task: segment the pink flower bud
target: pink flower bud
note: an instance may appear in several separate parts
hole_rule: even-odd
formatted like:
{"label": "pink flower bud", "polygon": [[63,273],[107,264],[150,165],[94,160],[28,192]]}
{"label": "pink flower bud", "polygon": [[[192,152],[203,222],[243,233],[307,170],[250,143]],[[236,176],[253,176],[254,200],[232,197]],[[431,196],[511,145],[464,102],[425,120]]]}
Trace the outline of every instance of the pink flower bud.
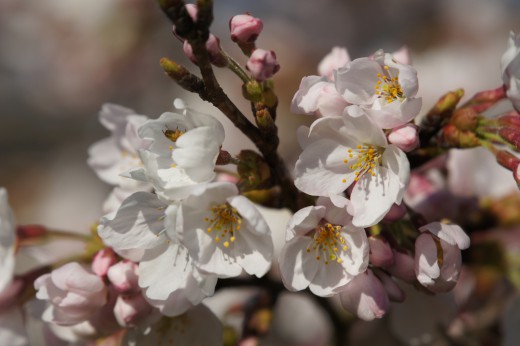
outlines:
{"label": "pink flower bud", "polygon": [[389,142],[395,145],[403,151],[408,152],[413,150],[418,147],[420,143],[419,140],[417,128],[414,124],[406,124],[405,125],[392,129],[392,132],[388,136]]}
{"label": "pink flower bud", "polygon": [[333,47],[332,51],[324,57],[321,61],[318,66],[318,72],[320,76],[326,76],[330,80],[334,80],[334,71],[340,68],[346,66],[350,62],[350,58],[347,49],[343,47]]}
{"label": "pink flower bud", "polygon": [[394,259],[394,263],[390,266],[386,267],[387,271],[394,276],[408,283],[412,283],[416,280],[414,268],[414,258],[407,254],[393,250]]}
{"label": "pink flower bud", "polygon": [[230,30],[231,34],[231,39],[235,42],[247,43],[251,43],[255,41],[261,32],[263,28],[263,22],[259,19],[252,16],[248,14],[242,14],[240,15],[236,15],[232,17],[229,23]]}
{"label": "pink flower bud", "polygon": [[94,273],[99,276],[104,276],[108,273],[109,268],[117,262],[117,258],[115,252],[110,248],[106,248],[101,250],[96,253],[93,259],[91,268]]}
{"label": "pink flower bud", "polygon": [[263,81],[273,76],[280,68],[280,66],[277,61],[275,53],[272,51],[268,51],[261,49],[257,49],[253,51],[246,65],[246,67],[251,73],[253,77],[258,81]]}
{"label": "pink flower bud", "polygon": [[406,214],[406,208],[403,204],[399,205],[398,205],[394,203],[386,215],[384,216],[383,221],[388,222],[393,222],[399,220],[405,216]]}
{"label": "pink flower bud", "polygon": [[129,296],[118,296],[114,309],[114,314],[116,319],[121,326],[126,328],[131,327],[135,327],[148,319],[154,310],[150,304],[145,299],[141,293]]}
{"label": "pink flower bud", "polygon": [[[223,67],[227,65],[227,60],[222,54],[220,46],[220,42],[218,38],[212,34],[210,34],[205,46],[210,58],[211,63],[218,67]],[[193,53],[193,49],[186,39],[183,45],[184,52],[189,59],[195,64],[197,64],[196,58]]]}
{"label": "pink flower bud", "polygon": [[446,292],[451,290],[456,284],[461,268],[461,252],[458,246],[449,244],[445,241],[436,239],[429,233],[423,233],[416,239],[415,248],[415,271],[417,276],[417,280],[425,287],[435,293]]}
{"label": "pink flower bud", "polygon": [[129,294],[136,293],[140,291],[140,289],[138,285],[137,266],[136,264],[132,262],[127,260],[123,260],[114,265],[109,268],[107,275],[108,278],[113,285],[117,292],[124,294]]}
{"label": "pink flower bud", "polygon": [[377,236],[370,236],[368,239],[370,248],[369,257],[370,263],[375,266],[379,267],[384,266],[391,266],[394,262],[394,257],[391,248],[388,243],[383,237]]}
{"label": "pink flower bud", "polygon": [[73,325],[87,320],[100,308],[106,303],[107,297],[107,289],[101,278],[88,272],[81,266],[77,263],[73,262],[65,265],[53,271],[49,274],[44,275],[35,280],[34,285],[37,291],[36,298],[43,300],[48,300],[51,305],[42,317],[45,322],[52,322],[59,325]]}
{"label": "pink flower bud", "polygon": [[389,307],[389,300],[384,288],[379,279],[375,276],[371,270],[367,270],[367,271],[356,276],[345,288],[340,294],[341,303],[344,308],[364,320],[369,321],[374,319],[383,317]]}

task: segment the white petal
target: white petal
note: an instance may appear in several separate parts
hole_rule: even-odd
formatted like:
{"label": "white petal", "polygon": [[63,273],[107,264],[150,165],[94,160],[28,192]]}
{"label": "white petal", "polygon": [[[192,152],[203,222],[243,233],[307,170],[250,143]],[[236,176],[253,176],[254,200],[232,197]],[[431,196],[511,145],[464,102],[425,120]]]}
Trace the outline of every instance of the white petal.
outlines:
{"label": "white petal", "polygon": [[440,269],[437,254],[437,246],[431,235],[427,234],[422,234],[416,239],[415,246],[415,272],[419,282],[426,287],[433,286],[440,275]]}
{"label": "white petal", "polygon": [[239,265],[249,274],[261,277],[270,269],[273,252],[273,242],[270,235],[262,235],[248,231],[245,225],[246,229],[242,228],[237,233],[235,242],[230,246],[234,246],[233,253]]}
{"label": "white petal", "polygon": [[358,228],[350,226],[342,228],[341,234],[345,240],[348,247],[346,251],[341,252],[342,265],[346,272],[354,276],[366,270],[369,260],[369,245],[365,230],[362,228]]}
{"label": "white petal", "polygon": [[154,248],[165,241],[164,236],[160,234],[164,229],[164,210],[167,206],[153,194],[145,192],[137,192],[125,200],[113,219],[106,216],[102,218],[98,227],[98,233],[105,243],[116,250],[137,249],[141,248],[146,249]]}
{"label": "white petal", "polygon": [[326,211],[326,208],[322,206],[308,206],[296,212],[292,217],[289,222],[287,226],[286,241],[288,241],[297,235],[303,236],[304,235],[316,227],[324,216]]}
{"label": "white petal", "polygon": [[314,256],[306,251],[307,247],[310,243],[311,239],[307,237],[301,237],[297,236],[286,243],[280,254],[279,263],[283,282],[287,289],[294,291],[302,290],[308,287],[316,275],[320,263],[314,258]]}
{"label": "white petal", "polygon": [[399,182],[399,192],[396,198],[395,203],[400,204],[401,202],[409,182],[410,176],[410,165],[407,157],[405,153],[400,149],[393,145],[389,145],[384,152],[383,157],[382,164],[387,167],[390,173],[393,173],[394,177],[393,179],[397,178]]}
{"label": "white petal", "polygon": [[433,222],[419,228],[420,232],[424,232],[428,231],[449,244],[458,246],[458,248],[462,250],[468,248],[470,244],[470,239],[460,226],[453,224],[446,224],[437,222]]}
{"label": "white petal", "polygon": [[380,65],[375,61],[368,58],[360,58],[354,60],[345,67],[336,71],[335,78],[336,87],[338,91],[349,103],[361,105],[366,104],[370,104],[373,102],[375,95],[375,87],[378,80],[377,74],[382,72]]}

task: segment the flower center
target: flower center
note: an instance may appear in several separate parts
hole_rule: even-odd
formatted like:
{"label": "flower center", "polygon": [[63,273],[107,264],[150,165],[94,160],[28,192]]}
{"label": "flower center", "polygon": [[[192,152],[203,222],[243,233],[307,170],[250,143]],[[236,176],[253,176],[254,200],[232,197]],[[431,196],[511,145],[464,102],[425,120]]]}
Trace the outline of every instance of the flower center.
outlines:
{"label": "flower center", "polygon": [[316,256],[315,258],[319,261],[323,259],[325,264],[328,264],[330,260],[341,264],[343,261],[340,257],[340,253],[347,250],[348,246],[345,240],[341,234],[341,226],[326,223],[314,229],[315,231],[313,239],[306,250],[309,254],[312,250]]}
{"label": "flower center", "polygon": [[[344,159],[343,163],[347,164],[350,163],[349,168],[354,171],[356,176],[354,180],[357,181],[366,173],[368,173],[375,177],[376,172],[382,161],[382,155],[384,151],[384,148],[378,146],[370,145],[364,145],[358,145],[356,149],[348,149],[348,158]],[[343,182],[346,182],[346,179],[343,179]]]}
{"label": "flower center", "polygon": [[215,242],[219,243],[222,242],[225,248],[229,248],[230,244],[235,242],[236,238],[235,233],[240,230],[242,221],[241,217],[237,210],[227,203],[225,203],[209,208],[213,214],[213,218],[205,218],[205,221],[210,225],[207,229],[207,233],[215,233]]}
{"label": "flower center", "polygon": [[378,80],[375,86],[376,91],[375,94],[380,98],[384,98],[387,103],[391,103],[396,100],[400,100],[404,98],[404,94],[401,86],[398,81],[399,72],[397,72],[397,76],[393,77],[388,66],[385,65],[383,68],[384,70],[384,74],[380,73],[377,74]]}
{"label": "flower center", "polygon": [[167,128],[167,129],[163,131],[164,136],[173,142],[176,142],[180,136],[184,134],[187,131],[179,130],[178,127],[174,130],[171,130]]}

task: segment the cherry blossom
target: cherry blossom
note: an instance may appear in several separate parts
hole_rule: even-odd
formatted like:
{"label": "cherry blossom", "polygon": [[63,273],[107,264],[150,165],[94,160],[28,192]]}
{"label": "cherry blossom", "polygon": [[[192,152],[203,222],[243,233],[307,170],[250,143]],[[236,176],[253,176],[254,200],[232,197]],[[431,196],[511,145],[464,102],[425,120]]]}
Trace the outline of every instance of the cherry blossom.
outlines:
{"label": "cherry blossom", "polygon": [[284,284],[290,290],[297,291],[309,287],[314,294],[322,296],[329,296],[335,294],[355,276],[366,270],[368,263],[368,241],[364,229],[356,227],[351,224],[351,217],[346,211],[344,205],[335,206],[331,200],[322,197],[316,206],[310,206],[297,211],[289,222],[286,237],[287,242],[281,252],[279,259],[281,273]]}
{"label": "cherry blossom", "polygon": [[103,126],[111,132],[111,136],[97,142],[90,146],[88,164],[95,172],[101,180],[115,187],[111,194],[104,203],[103,211],[107,213],[116,210],[124,199],[136,191],[150,189],[150,184],[145,182],[141,182],[121,176],[121,174],[131,169],[142,166],[142,163],[138,155],[138,150],[146,148],[149,144],[149,141],[139,138],[137,134],[137,128],[145,122],[148,118],[142,115],[137,115],[134,110],[113,104],[104,104],[99,114],[99,120]]}
{"label": "cherry blossom", "polygon": [[351,117],[347,115],[340,118],[327,117],[316,120],[308,131],[308,137],[301,136],[300,141],[304,149],[295,166],[295,185],[305,193],[316,196],[339,195],[353,184],[351,196],[351,209],[353,217],[352,223],[359,227],[368,227],[380,221],[395,203],[400,205],[409,179],[409,163],[404,152],[395,146],[388,143],[383,131],[366,117]]}
{"label": "cherry blossom", "polygon": [[217,280],[216,276],[206,274],[198,271],[186,248],[179,242],[176,235],[178,204],[169,204],[163,201],[153,194],[144,192],[138,192],[127,198],[116,213],[110,214],[102,218],[98,229],[98,233],[106,245],[110,246],[123,257],[139,263],[139,274],[138,283],[149,303],[158,308],[164,315],[175,316],[183,313],[193,306],[199,304],[203,298],[212,294]]}
{"label": "cherry blossom", "polygon": [[366,57],[353,60],[347,66],[336,71],[335,78],[336,89],[349,103],[363,107],[373,122],[382,128],[392,128],[403,125],[412,120],[419,113],[422,103],[421,98],[415,98],[418,89],[417,72],[412,66],[398,63],[391,55],[380,50],[371,58]]}
{"label": "cherry blossom", "polygon": [[197,267],[204,272],[216,274],[220,277],[231,277],[239,275],[243,269],[249,274],[261,277],[269,270],[272,261],[273,245],[270,229],[261,214],[256,208],[246,197],[238,195],[238,190],[234,184],[219,182],[198,187],[182,202],[176,218],[180,225],[177,234],[180,241],[186,248]]}
{"label": "cherry blossom", "polygon": [[144,164],[143,168],[134,169],[127,172],[128,176],[138,180],[151,181],[158,194],[174,200],[185,197],[193,186],[211,181],[216,175],[214,171],[215,163],[224,139],[224,129],[220,122],[212,116],[197,112],[185,106],[181,100],[177,99],[174,103],[181,113],[164,112],[157,120],[148,120],[137,130],[141,138],[153,141],[148,149],[140,151],[140,156]]}
{"label": "cherry blossom", "polygon": [[508,46],[502,57],[501,61],[502,79],[507,91],[507,95],[513,104],[513,105],[518,111],[520,108],[520,41],[520,36],[511,31],[508,42]]}

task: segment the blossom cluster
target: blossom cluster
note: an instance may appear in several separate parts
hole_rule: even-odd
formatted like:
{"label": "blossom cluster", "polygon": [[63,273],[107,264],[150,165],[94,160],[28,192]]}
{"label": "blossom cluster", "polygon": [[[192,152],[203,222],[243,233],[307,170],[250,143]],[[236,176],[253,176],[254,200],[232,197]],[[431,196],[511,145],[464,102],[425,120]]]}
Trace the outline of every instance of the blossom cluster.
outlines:
{"label": "blossom cluster", "polygon": [[[367,321],[385,317],[393,302],[404,302],[410,288],[431,295],[453,291],[463,273],[462,252],[474,241],[484,241],[463,230],[520,223],[517,211],[520,199],[495,201],[455,200],[454,193],[470,173],[457,152],[447,150],[482,147],[520,183],[520,38],[512,32],[502,60],[502,87],[484,91],[459,106],[463,91],[447,92],[429,112],[423,112],[417,73],[406,47],[389,54],[380,49],[369,56],[352,60],[346,48],[336,47],[317,65],[318,75],[304,77],[291,102],[291,112],[314,117],[311,125],[298,128],[296,137],[302,150],[292,170],[288,169],[276,150],[279,140],[276,122],[278,101],[272,78],[280,68],[274,52],[257,48],[256,44],[264,23],[250,14],[235,15],[229,22],[230,36],[248,60],[241,65],[220,48],[220,39],[209,31],[211,2],[184,5],[183,1],[162,4],[186,56],[201,69],[202,79],[169,59],[160,60],[165,72],[181,86],[217,106],[258,148],[233,155],[222,147],[227,131],[214,115],[199,112],[177,97],[171,110],[153,118],[115,104],[103,104],[98,120],[111,135],[90,146],[88,164],[100,179],[112,187],[91,235],[71,235],[39,225],[17,225],[3,187],[0,193],[0,341],[19,346],[29,343],[22,319],[29,319],[23,308],[28,299],[38,299],[48,344],[58,338],[71,343],[111,341],[124,344],[159,343],[221,345],[224,332],[221,322],[205,304],[211,296],[228,286],[258,286],[259,292],[242,304],[238,295],[226,313],[243,312],[242,345],[259,344],[273,318],[274,306],[283,287],[290,291],[303,291],[322,304],[336,302],[353,315]],[[78,239],[86,244],[84,252],[19,275],[14,271],[18,252],[61,237]],[[230,69],[241,81],[241,93],[251,106],[255,123],[245,117],[216,81],[212,66]],[[281,234],[274,234],[278,219],[265,217],[258,204],[285,210],[290,216]],[[481,114],[507,96],[515,110],[490,119]],[[227,344],[239,342],[228,335]]]}

